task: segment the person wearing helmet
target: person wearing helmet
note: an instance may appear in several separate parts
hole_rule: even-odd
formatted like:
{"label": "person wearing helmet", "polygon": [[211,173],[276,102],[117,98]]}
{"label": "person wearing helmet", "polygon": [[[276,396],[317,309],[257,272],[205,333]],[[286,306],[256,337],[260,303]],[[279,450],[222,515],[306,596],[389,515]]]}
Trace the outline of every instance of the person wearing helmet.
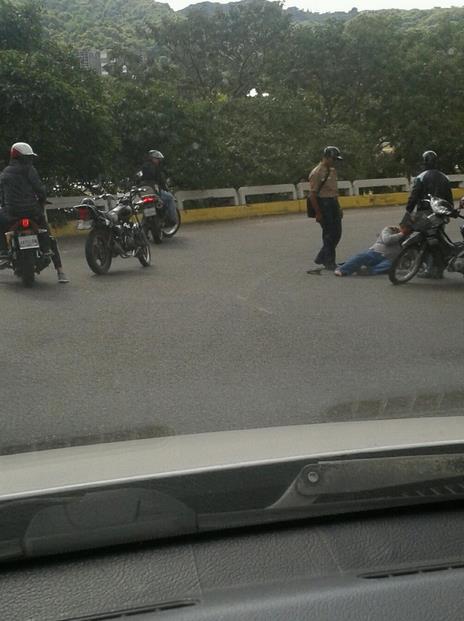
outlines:
{"label": "person wearing helmet", "polygon": [[321,162],[312,170],[309,176],[309,182],[310,190],[309,199],[315,213],[315,217],[322,229],[322,247],[315,259],[316,265],[321,265],[330,270],[336,270],[336,248],[341,238],[342,232],[342,214],[338,200],[338,187],[337,174],[335,166],[337,162],[343,159],[339,149],[334,146],[327,146],[324,150]]}
{"label": "person wearing helmet", "polygon": [[142,175],[141,180],[151,186],[157,185],[160,190],[160,197],[167,210],[168,226],[175,226],[177,223],[177,211],[175,199],[173,195],[169,190],[166,175],[163,169],[164,157],[162,153],[155,149],[148,151],[147,157],[142,167]]}
{"label": "person wearing helmet", "polygon": [[426,150],[422,156],[422,160],[425,170],[415,178],[412,190],[409,197],[406,208],[407,213],[411,213],[416,207],[418,211],[429,209],[429,205],[423,201],[430,195],[446,200],[452,203],[453,199],[450,181],[445,174],[438,169],[438,158],[437,153],[431,150]]}
{"label": "person wearing helmet", "polygon": [[[0,254],[6,255],[5,234],[12,220],[27,217],[36,221],[39,226],[49,229],[45,214],[46,194],[37,171],[33,164],[33,158],[37,157],[30,145],[23,142],[17,142],[11,146],[9,164],[0,174],[0,203],[2,207],[2,213],[0,221]],[[59,283],[69,282],[63,271],[61,259],[56,240],[49,233],[46,240],[44,251],[52,254],[52,260],[58,275]]]}
{"label": "person wearing helmet", "polygon": [[[437,153],[431,150],[426,150],[422,155],[422,161],[425,170],[415,178],[413,186],[407,203],[405,216],[406,220],[414,210],[418,211],[422,211],[430,209],[430,205],[424,201],[431,195],[453,203],[452,191],[450,182],[446,175],[438,169],[438,158]],[[443,278],[444,267],[438,253],[435,257],[430,253],[427,258],[426,265],[419,277],[440,279]]]}

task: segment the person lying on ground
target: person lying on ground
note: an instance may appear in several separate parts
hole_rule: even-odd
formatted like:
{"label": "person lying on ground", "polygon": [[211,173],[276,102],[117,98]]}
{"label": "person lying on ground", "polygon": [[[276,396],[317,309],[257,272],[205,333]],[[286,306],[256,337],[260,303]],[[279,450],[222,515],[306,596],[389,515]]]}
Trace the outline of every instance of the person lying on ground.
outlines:
{"label": "person lying on ground", "polygon": [[354,273],[364,273],[368,275],[375,275],[388,273],[394,260],[401,251],[401,243],[410,232],[409,228],[405,226],[388,226],[383,229],[372,246],[366,250],[351,257],[344,263],[340,265],[335,269],[334,274],[341,277],[350,275]]}

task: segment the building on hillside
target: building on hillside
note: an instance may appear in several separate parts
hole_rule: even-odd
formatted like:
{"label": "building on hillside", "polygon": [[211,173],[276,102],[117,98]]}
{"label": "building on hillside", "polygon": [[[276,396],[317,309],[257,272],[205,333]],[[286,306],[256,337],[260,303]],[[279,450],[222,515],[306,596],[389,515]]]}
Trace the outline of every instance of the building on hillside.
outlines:
{"label": "building on hillside", "polygon": [[108,62],[108,52],[105,50],[88,50],[82,49],[77,51],[78,56],[81,67],[87,69],[95,71],[99,75],[109,75],[105,68]]}

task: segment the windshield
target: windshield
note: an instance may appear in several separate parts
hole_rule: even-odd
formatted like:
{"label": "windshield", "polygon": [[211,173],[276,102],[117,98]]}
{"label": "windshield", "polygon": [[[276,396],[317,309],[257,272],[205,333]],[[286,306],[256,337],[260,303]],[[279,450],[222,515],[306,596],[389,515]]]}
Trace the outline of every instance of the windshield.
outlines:
{"label": "windshield", "polygon": [[[463,96],[458,86],[464,77],[463,8],[428,8],[419,1],[408,11],[372,3],[361,10],[345,5],[318,12],[303,1],[297,7],[265,0],[184,6],[136,0],[92,2],[0,0],[0,175],[1,417],[0,458],[87,446],[191,436],[193,451],[208,451],[206,444],[194,444],[198,434],[232,432],[227,442],[239,449],[234,432],[328,424],[333,441],[352,435],[353,423],[384,421],[376,433],[398,420],[458,417],[463,413],[464,344],[461,333],[464,280],[464,242],[460,201],[464,194]],[[336,449],[327,443],[327,454],[343,458],[343,447]],[[272,436],[274,454],[284,461],[277,436]]]}

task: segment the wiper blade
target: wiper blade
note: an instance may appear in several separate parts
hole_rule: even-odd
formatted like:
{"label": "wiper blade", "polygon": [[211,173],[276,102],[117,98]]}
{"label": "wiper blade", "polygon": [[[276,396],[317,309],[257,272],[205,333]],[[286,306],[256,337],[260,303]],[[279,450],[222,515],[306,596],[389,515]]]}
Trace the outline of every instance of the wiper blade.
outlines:
{"label": "wiper blade", "polygon": [[[430,455],[375,457],[361,459],[321,460],[304,467],[284,494],[272,507],[277,508],[305,506],[312,503],[336,499],[391,498],[401,493],[406,495],[411,486],[418,491],[436,482],[459,479],[463,481],[462,491],[464,494],[464,456],[460,454],[449,454],[445,455]],[[451,487],[450,494],[455,495]]]}
{"label": "wiper blade", "polygon": [[262,509],[198,516],[200,530],[259,524],[308,517],[325,516],[353,512],[440,502],[464,499],[464,456],[460,454],[373,457],[357,459],[321,460],[305,465],[282,495],[273,503]]}

